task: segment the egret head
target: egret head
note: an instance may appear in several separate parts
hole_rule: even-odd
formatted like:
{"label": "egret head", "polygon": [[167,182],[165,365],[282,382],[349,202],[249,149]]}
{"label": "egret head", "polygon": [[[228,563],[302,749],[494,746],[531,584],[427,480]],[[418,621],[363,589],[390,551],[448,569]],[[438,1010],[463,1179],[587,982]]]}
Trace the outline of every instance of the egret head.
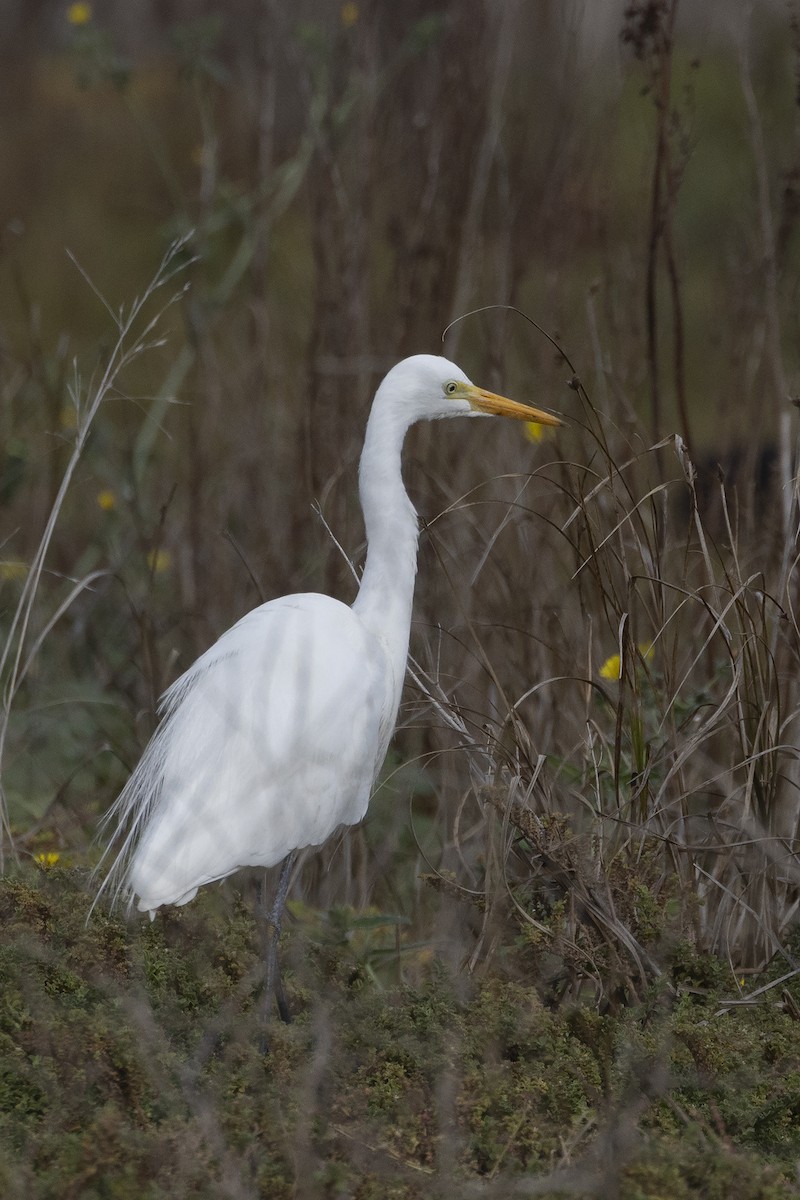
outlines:
{"label": "egret head", "polygon": [[378,396],[391,398],[390,402],[402,407],[410,423],[417,420],[446,418],[460,416],[501,416],[555,426],[562,424],[559,419],[534,407],[518,403],[474,385],[459,367],[443,357],[421,354],[405,359],[390,370],[379,388]]}

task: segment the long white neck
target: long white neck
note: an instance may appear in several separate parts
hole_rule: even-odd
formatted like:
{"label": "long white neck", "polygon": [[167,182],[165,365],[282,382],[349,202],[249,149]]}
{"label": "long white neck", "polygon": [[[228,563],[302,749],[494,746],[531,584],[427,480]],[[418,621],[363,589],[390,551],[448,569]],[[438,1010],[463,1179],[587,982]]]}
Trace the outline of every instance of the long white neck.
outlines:
{"label": "long white neck", "polygon": [[377,400],[370,414],[359,468],[359,489],[367,536],[367,555],[359,592],[352,608],[366,625],[382,642],[389,655],[395,675],[398,698],[406,666],[417,560],[418,528],[417,516],[404,487],[401,468],[402,445],[409,424],[407,416],[395,405]]}

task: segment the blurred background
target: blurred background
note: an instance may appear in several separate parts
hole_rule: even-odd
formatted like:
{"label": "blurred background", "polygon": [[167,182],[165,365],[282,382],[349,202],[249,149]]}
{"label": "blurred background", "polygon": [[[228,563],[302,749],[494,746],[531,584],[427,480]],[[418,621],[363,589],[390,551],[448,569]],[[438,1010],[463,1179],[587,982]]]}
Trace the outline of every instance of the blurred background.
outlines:
{"label": "blurred background", "polygon": [[[689,643],[697,615],[632,612],[630,564],[618,549],[612,589],[584,568],[593,552],[642,519],[641,573],[656,572],[663,549],[677,546],[681,586],[693,587],[692,504],[704,502],[687,484],[687,462],[710,465],[710,493],[728,480],[731,510],[708,514],[708,537],[736,547],[753,570],[783,570],[792,553],[793,395],[797,389],[800,178],[800,33],[797,6],[778,3],[680,5],[674,0],[594,3],[381,1],[335,3],[10,3],[0,5],[0,356],[1,617],[10,626],[53,505],[58,513],[24,637],[36,653],[12,690],[2,752],[11,833],[25,853],[58,852],[84,862],[91,834],[153,730],[158,695],[220,632],[259,601],[293,590],[326,590],[349,602],[364,548],[355,472],[369,401],[384,370],[416,351],[443,350],[484,386],[561,412],[569,424],[554,442],[510,427],[420,427],[408,438],[406,479],[424,524],[412,653],[473,732],[507,745],[510,710],[524,715],[528,754],[554,756],[555,810],[583,803],[586,761],[573,779],[565,764],[585,736],[588,695],[621,645],[622,613],[644,649],[661,638],[654,671],[671,720],[678,695],[693,714],[729,684],[709,641]],[[341,871],[319,869],[318,901],[366,903],[394,850],[443,862],[470,774],[452,750],[463,741],[412,683],[385,785],[366,828],[333,852]],[[600,459],[647,462],[653,474],[592,539],[569,539],[605,471]],[[714,812],[740,785],[704,786],[750,759],[741,744],[726,764],[697,768]],[[139,349],[103,384],[128,313],[143,302],[123,345]],[[484,305],[513,305],[535,320],[565,352],[512,312],[465,313]],[[169,283],[150,284],[176,238]],[[691,459],[654,447],[677,432]],[[619,800],[619,740],[607,768]],[[65,496],[58,491],[77,445],[80,452]],[[615,693],[606,712],[612,751]],[[421,887],[405,865],[403,887]],[[681,781],[681,806],[696,789]]]}

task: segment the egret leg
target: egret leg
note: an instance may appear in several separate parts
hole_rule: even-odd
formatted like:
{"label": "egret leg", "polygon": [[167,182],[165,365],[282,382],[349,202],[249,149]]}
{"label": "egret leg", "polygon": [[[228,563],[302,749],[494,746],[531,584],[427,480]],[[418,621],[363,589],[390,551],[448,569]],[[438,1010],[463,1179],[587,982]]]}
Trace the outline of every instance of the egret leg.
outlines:
{"label": "egret leg", "polygon": [[280,972],[279,955],[279,943],[282,921],[293,868],[297,855],[295,851],[286,857],[283,864],[272,909],[267,920],[266,973],[264,1000],[264,1018],[266,1026],[272,995],[274,994],[281,1019],[288,1025],[291,1021]]}

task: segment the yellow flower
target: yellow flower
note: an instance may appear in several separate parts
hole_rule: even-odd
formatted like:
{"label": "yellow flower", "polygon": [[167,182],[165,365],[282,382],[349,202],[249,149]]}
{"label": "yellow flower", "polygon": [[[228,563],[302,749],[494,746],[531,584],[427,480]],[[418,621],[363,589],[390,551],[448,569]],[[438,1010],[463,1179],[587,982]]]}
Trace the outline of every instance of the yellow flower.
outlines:
{"label": "yellow flower", "polygon": [[147,563],[150,570],[156,573],[165,571],[169,569],[171,565],[171,554],[165,549],[159,548],[154,550],[149,551],[147,557]]}
{"label": "yellow flower", "polygon": [[82,26],[87,24],[91,21],[92,13],[90,4],[77,2],[71,4],[67,10],[67,19],[68,23],[74,26]]}
{"label": "yellow flower", "polygon": [[359,12],[358,5],[350,0],[350,2],[343,3],[340,10],[340,20],[343,27],[348,28],[352,27],[359,19]]}
{"label": "yellow flower", "polygon": [[[599,670],[599,674],[603,678],[611,680],[619,680],[621,677],[621,660],[619,654],[614,654],[605,660]],[[648,662],[651,661],[654,655],[654,646],[649,643],[638,643],[638,649],[643,659]]]}
{"label": "yellow flower", "polygon": [[97,505],[104,511],[112,511],[116,506],[117,500],[115,492],[110,489],[104,489],[97,494]]}
{"label": "yellow flower", "polygon": [[618,680],[620,677],[621,659],[619,654],[614,654],[607,659],[600,668],[599,673],[602,678],[612,680]]}
{"label": "yellow flower", "polygon": [[523,429],[525,435],[531,442],[538,443],[551,438],[555,436],[555,427],[551,426],[545,426],[534,421],[524,422]]}
{"label": "yellow flower", "polygon": [[45,869],[50,869],[58,863],[61,855],[57,852],[52,851],[39,853],[34,856],[34,861]]}

